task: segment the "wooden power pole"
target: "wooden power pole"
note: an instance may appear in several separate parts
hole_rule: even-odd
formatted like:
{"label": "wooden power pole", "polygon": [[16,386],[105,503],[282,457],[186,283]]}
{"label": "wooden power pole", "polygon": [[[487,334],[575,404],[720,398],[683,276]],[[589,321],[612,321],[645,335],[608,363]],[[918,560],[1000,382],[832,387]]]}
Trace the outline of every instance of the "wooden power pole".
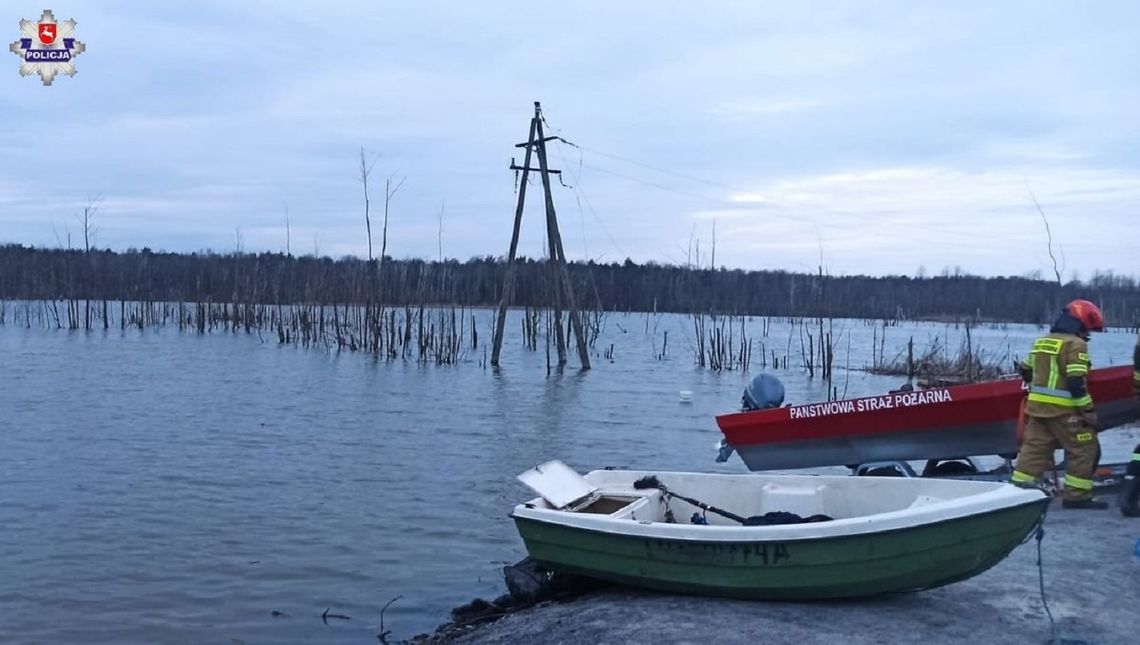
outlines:
{"label": "wooden power pole", "polygon": [[[564,335],[561,324],[561,309],[564,301],[575,340],[582,369],[591,369],[588,350],[583,338],[582,328],[573,289],[570,280],[559,230],[551,191],[550,174],[559,174],[560,170],[553,170],[549,168],[545,142],[556,137],[546,137],[544,133],[540,103],[536,101],[527,142],[516,145],[525,149],[523,166],[516,166],[512,160],[511,169],[521,171],[521,177],[504,282],[493,337],[492,366],[498,366],[502,345],[507,311],[513,296],[516,256],[529,174],[533,170],[541,175],[544,197],[549,258],[554,285],[554,323],[552,327],[556,330],[559,366],[566,364],[566,349]],[[532,152],[538,157],[539,168],[531,168]]]}

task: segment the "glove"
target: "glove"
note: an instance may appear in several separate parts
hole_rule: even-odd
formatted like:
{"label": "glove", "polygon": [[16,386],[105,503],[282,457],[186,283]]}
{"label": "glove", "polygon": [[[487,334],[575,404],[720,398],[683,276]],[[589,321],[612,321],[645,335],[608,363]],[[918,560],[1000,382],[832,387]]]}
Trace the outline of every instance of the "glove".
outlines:
{"label": "glove", "polygon": [[1032,383],[1033,375],[1032,369],[1022,363],[1015,363],[1015,370],[1026,384]]}

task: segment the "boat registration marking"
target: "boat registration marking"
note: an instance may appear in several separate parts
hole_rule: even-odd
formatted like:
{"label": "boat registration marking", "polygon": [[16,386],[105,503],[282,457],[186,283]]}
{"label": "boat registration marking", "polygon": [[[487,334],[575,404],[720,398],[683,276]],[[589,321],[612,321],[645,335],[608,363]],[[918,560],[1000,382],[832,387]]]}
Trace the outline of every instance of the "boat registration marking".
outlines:
{"label": "boat registration marking", "polygon": [[911,392],[902,392],[874,397],[850,400],[824,402],[790,407],[789,414],[791,419],[810,418],[841,414],[900,408],[927,404],[948,402],[954,400],[948,389],[937,389]]}
{"label": "boat registration marking", "polygon": [[697,542],[691,543],[679,541],[646,539],[645,543],[648,558],[656,560],[681,561],[715,564],[735,564],[757,566],[771,566],[783,564],[792,559],[787,545],[782,543],[733,543]]}

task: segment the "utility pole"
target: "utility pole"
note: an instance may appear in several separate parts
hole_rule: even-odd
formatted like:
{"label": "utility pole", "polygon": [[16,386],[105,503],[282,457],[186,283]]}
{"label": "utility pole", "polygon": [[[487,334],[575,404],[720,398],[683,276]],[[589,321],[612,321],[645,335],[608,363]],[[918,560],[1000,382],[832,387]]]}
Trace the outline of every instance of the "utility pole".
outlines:
{"label": "utility pole", "polygon": [[[561,309],[564,300],[574,336],[582,369],[590,369],[588,349],[583,339],[581,323],[566,263],[550,186],[550,174],[561,174],[559,170],[549,169],[545,142],[556,137],[546,137],[543,129],[540,103],[536,101],[527,142],[515,146],[525,148],[523,166],[516,166],[512,158],[511,169],[521,171],[519,190],[512,235],[502,293],[494,332],[491,365],[498,367],[502,344],[507,310],[513,296],[515,261],[529,175],[531,171],[539,171],[543,186],[550,266],[554,285],[554,326],[557,336],[557,346],[560,366],[566,363],[566,349],[564,335],[561,325]],[[532,151],[538,156],[539,168],[531,168]]]}
{"label": "utility pole", "polygon": [[493,347],[491,361],[491,366],[498,367],[502,344],[507,310],[513,295],[515,262],[530,168],[530,163],[538,118],[532,118],[530,128],[519,186],[517,203],[513,226],[513,231],[508,256],[505,277],[493,337]]}
{"label": "utility pole", "polygon": [[[557,277],[555,282],[560,283],[565,295],[571,325],[580,361],[583,369],[590,369],[588,349],[584,342],[580,318],[577,310],[576,301],[567,267],[552,197],[547,157],[540,104],[535,102],[537,133],[537,149],[545,198],[546,214],[550,240],[551,258]],[[560,353],[560,363],[565,363],[565,357]],[[556,313],[555,323],[560,321]]]}

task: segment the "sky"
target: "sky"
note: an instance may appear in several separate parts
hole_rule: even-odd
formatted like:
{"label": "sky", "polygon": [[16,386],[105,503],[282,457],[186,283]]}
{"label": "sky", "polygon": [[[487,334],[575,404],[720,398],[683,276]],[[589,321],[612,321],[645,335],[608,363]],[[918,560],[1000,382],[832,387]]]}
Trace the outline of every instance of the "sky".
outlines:
{"label": "sky", "polygon": [[[565,171],[552,190],[568,258],[646,262],[814,272],[821,263],[831,274],[937,274],[948,268],[984,275],[1053,274],[1042,211],[1051,225],[1055,255],[1066,280],[1103,271],[1140,275],[1140,117],[1140,3],[942,2],[400,2],[279,1],[99,2],[51,3],[56,19],[74,18],[86,51],[75,60],[78,73],[44,87],[37,76],[20,77],[17,55],[0,56],[0,241],[57,248],[82,237],[77,214],[95,204],[95,245],[117,249],[289,251],[295,254],[367,256],[360,149],[369,160],[374,252],[379,254],[385,180],[405,181],[390,203],[388,254],[396,258],[506,255],[517,196],[511,161],[526,138],[535,100],[541,100],[549,132],[577,145],[550,142],[550,165]],[[545,247],[538,184],[529,189],[519,253],[538,258]],[[8,43],[18,39],[20,18],[37,19],[44,7],[19,0],[0,12]]]}

